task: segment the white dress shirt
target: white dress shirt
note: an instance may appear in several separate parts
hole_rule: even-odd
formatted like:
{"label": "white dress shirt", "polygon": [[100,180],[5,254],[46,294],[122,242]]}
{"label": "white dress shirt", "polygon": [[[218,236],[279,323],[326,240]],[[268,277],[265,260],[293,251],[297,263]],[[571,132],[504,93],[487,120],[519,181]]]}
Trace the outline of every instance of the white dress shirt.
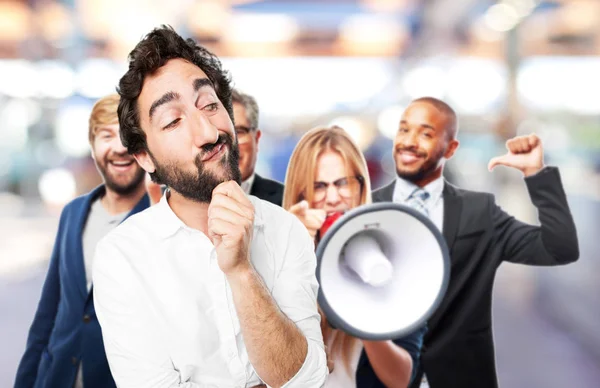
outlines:
{"label": "white dress shirt", "polygon": [[[164,195],[159,203],[129,218],[98,243],[93,273],[95,309],[102,329],[105,348],[112,374],[119,387],[159,388],[176,387],[185,388],[208,387],[251,387],[263,383],[250,362],[228,283],[217,262],[216,252],[210,240],[200,231],[187,227],[173,212]],[[301,369],[284,387],[322,387],[328,373],[317,305],[318,284],[315,275],[316,261],[313,242],[306,229],[296,217],[281,208],[249,195],[255,209],[254,231],[250,251],[251,261],[282,312],[295,323],[307,339],[308,351]]]}
{"label": "white dress shirt", "polygon": [[252,173],[250,177],[246,180],[241,183],[241,187],[246,194],[250,194],[250,192],[252,188],[253,183],[255,179],[255,173]]}
{"label": "white dress shirt", "polygon": [[[425,201],[425,205],[428,211],[429,218],[438,228],[441,232],[443,227],[444,205],[443,193],[444,183],[443,176],[422,187],[430,194],[429,198]],[[407,205],[408,199],[418,186],[411,182],[398,177],[397,176],[394,188],[393,198],[393,202],[400,204]]]}

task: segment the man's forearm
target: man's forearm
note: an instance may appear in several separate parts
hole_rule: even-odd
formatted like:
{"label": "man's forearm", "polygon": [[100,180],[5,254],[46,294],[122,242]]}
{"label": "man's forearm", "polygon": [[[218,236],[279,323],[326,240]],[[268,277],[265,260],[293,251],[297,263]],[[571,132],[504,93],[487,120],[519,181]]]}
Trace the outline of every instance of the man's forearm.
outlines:
{"label": "man's forearm", "polygon": [[259,275],[254,269],[251,269],[228,275],[227,279],[231,288],[233,298],[250,361],[258,374],[269,386],[276,387],[281,386],[295,376],[302,366],[306,358],[308,345],[305,337],[292,321],[283,314],[271,296]]}
{"label": "man's forearm", "polygon": [[362,341],[370,363],[378,378],[387,388],[405,388],[409,384],[412,372],[412,360],[409,353],[391,341]]}

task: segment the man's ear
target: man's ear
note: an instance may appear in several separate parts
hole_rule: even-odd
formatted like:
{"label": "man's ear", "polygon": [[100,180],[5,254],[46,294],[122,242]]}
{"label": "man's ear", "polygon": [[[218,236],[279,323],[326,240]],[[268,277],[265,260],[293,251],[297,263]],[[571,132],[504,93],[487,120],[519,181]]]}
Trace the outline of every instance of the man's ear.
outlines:
{"label": "man's ear", "polygon": [[150,173],[154,173],[156,170],[156,168],[148,152],[144,150],[141,151],[133,155],[137,162],[146,172]]}
{"label": "man's ear", "polygon": [[444,158],[446,159],[450,159],[454,154],[457,149],[458,149],[459,145],[459,141],[455,139],[451,139],[449,143],[444,154]]}
{"label": "man's ear", "polygon": [[255,132],[255,137],[256,147],[258,151],[258,149],[259,141],[261,137],[261,133],[260,129],[256,129]]}

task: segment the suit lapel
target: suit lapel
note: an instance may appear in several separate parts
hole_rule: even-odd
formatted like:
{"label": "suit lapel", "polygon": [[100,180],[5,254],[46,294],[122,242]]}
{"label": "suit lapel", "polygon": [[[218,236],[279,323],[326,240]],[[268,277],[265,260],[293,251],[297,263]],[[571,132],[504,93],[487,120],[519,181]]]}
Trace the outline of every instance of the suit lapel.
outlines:
{"label": "suit lapel", "polygon": [[75,221],[68,233],[68,238],[70,251],[67,256],[73,259],[69,261],[72,265],[72,279],[77,283],[77,287],[84,301],[88,295],[84,262],[83,243],[83,231],[88,217],[91,204],[94,200],[104,192],[104,186],[101,185],[88,194],[80,206],[76,211]]}
{"label": "suit lapel", "polygon": [[270,201],[272,200],[272,197],[277,193],[273,190],[268,188],[263,178],[257,174],[255,174],[254,181],[249,194],[265,200]]}
{"label": "suit lapel", "polygon": [[457,191],[456,188],[447,182],[444,182],[443,196],[444,204],[443,234],[445,238],[450,253],[457,235],[463,202],[462,198]]}
{"label": "suit lapel", "polygon": [[392,182],[385,186],[375,191],[373,195],[373,202],[392,202],[393,200],[393,196],[395,185],[395,180],[392,181]]}

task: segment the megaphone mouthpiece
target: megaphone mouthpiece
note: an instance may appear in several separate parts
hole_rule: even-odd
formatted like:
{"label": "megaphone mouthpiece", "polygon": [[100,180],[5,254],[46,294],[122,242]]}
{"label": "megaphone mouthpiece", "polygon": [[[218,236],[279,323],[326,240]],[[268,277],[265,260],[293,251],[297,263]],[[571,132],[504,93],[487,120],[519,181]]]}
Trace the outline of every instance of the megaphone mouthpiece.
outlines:
{"label": "megaphone mouthpiece", "polygon": [[344,255],[344,263],[361,278],[366,283],[378,287],[386,285],[391,279],[393,274],[393,266],[383,253],[378,243],[373,237],[362,234],[360,234],[350,239],[345,248]]}

